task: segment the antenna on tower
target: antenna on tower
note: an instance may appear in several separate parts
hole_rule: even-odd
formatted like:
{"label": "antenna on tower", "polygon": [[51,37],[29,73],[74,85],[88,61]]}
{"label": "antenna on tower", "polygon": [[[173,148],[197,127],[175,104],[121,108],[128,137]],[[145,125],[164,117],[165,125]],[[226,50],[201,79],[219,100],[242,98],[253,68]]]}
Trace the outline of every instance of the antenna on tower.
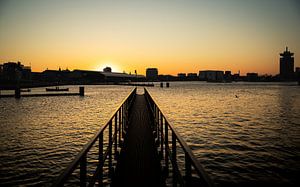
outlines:
{"label": "antenna on tower", "polygon": [[288,47],[286,45],[286,53],[288,51]]}

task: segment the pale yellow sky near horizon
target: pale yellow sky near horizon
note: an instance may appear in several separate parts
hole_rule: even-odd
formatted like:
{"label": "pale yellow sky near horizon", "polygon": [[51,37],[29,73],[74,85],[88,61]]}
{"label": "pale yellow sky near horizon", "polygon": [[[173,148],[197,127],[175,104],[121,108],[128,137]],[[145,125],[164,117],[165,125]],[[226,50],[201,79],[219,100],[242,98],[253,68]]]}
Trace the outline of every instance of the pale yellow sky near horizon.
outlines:
{"label": "pale yellow sky near horizon", "polygon": [[259,0],[245,1],[229,0],[201,1],[191,0],[183,1],[179,0],[147,1],[126,0],[120,1],[97,1],[93,0],[85,1],[46,1],[31,0],[23,1],[13,0],[9,1],[0,1],[0,63],[11,61],[20,61],[26,65],[31,65],[33,71],[42,71],[46,69],[56,69],[61,68],[93,70],[101,70],[106,66],[111,66],[114,71],[120,71],[133,72],[137,70],[139,74],[144,74],[147,67],[157,67],[160,74],[171,74],[195,72],[208,69],[223,70],[231,70],[234,74],[240,70],[242,74],[249,72],[257,72],[261,74],[277,74],[279,70],[279,54],[288,46],[291,51],[295,53],[295,67],[300,66],[298,55],[300,51],[300,3],[295,0]]}

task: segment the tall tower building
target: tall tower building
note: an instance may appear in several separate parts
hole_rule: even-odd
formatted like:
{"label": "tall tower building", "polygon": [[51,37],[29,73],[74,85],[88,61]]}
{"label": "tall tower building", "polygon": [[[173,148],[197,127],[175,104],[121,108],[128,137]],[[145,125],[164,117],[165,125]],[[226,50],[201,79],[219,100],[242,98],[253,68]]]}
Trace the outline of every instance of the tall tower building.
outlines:
{"label": "tall tower building", "polygon": [[282,81],[286,81],[293,80],[294,76],[294,53],[291,53],[288,49],[288,47],[286,47],[286,50],[282,53],[280,53],[280,78]]}

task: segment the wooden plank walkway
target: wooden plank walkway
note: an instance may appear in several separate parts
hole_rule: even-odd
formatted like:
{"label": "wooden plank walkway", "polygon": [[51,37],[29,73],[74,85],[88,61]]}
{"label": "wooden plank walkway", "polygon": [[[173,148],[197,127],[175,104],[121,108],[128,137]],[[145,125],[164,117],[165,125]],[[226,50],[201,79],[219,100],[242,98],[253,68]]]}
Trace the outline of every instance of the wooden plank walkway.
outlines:
{"label": "wooden plank walkway", "polygon": [[152,132],[150,119],[150,115],[144,95],[136,95],[136,98],[134,102],[130,118],[128,130],[126,137],[124,141],[124,146],[121,151],[120,158],[116,168],[115,176],[112,183],[112,186],[152,186],[163,186],[161,181],[161,177],[160,162],[158,157],[157,150],[154,143],[154,138]]}

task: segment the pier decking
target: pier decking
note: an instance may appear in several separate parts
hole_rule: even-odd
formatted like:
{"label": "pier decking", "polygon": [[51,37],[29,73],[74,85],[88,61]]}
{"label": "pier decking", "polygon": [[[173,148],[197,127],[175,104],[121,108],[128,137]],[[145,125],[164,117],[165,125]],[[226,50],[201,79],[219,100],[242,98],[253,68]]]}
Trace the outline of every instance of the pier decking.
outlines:
{"label": "pier decking", "polygon": [[[77,186],[139,186],[194,186],[214,186],[211,180],[195,157],[190,149],[161,111],[159,107],[148,91],[144,89],[145,93],[142,95],[136,94],[136,87],[124,100],[108,121],[84,147],[82,150],[58,178],[52,186],[62,186],[66,185]],[[90,168],[93,168],[90,159],[95,165],[95,148],[96,148],[97,155],[96,170]],[[103,141],[108,134],[107,142]],[[177,164],[180,162],[184,164]]]}
{"label": "pier decking", "polygon": [[124,146],[121,152],[119,163],[117,164],[116,171],[116,175],[113,181],[113,186],[161,186],[160,162],[154,142],[154,138],[152,132],[149,112],[146,101],[144,95],[137,95],[133,106],[131,115],[129,119],[129,125],[127,135],[124,142]]}

